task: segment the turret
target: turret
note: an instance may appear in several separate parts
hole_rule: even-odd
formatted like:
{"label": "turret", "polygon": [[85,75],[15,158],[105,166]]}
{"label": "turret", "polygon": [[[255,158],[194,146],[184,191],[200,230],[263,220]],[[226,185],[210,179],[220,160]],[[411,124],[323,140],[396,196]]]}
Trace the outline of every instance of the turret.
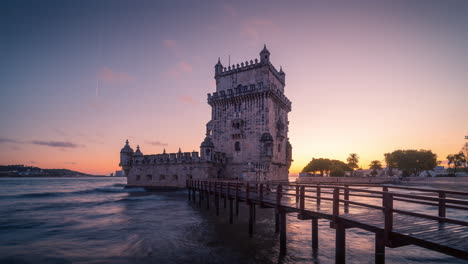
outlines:
{"label": "turret", "polygon": [[143,156],[143,154],[140,150],[139,144],[138,146],[137,144],[137,148],[134,154],[134,156],[139,157],[139,156]]}
{"label": "turret", "polygon": [[284,71],[283,71],[281,66],[280,65],[280,69],[279,73],[281,77],[283,80],[284,83],[285,81],[285,75]]}
{"label": "turret", "polygon": [[216,76],[222,73],[223,67],[223,66],[220,61],[220,58],[218,58],[218,61],[216,65],[215,66],[215,76]]}
{"label": "turret", "polygon": [[134,152],[132,148],[129,146],[129,142],[127,139],[126,142],[125,146],[121,149],[120,156],[120,162],[119,166],[121,166],[124,171],[127,176],[132,166],[132,161]]}
{"label": "turret", "polygon": [[264,47],[260,53],[260,62],[263,64],[269,64],[270,60],[270,53],[266,47],[266,43],[264,46]]}
{"label": "turret", "polygon": [[211,138],[207,136],[201,144],[200,148],[201,154],[201,159],[204,160],[208,161],[212,161],[213,157],[214,148],[214,144],[211,140]]}

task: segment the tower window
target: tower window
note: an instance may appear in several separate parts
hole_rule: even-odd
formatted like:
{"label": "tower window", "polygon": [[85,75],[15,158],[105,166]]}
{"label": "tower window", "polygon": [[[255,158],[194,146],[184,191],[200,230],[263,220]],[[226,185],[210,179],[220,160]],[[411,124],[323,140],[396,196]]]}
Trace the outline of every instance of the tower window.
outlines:
{"label": "tower window", "polygon": [[281,144],[278,144],[278,152],[281,152]]}
{"label": "tower window", "polygon": [[136,180],[139,181],[141,176],[140,175],[136,175]]}
{"label": "tower window", "polygon": [[235,147],[235,151],[241,151],[241,149],[240,142],[235,142],[234,149]]}
{"label": "tower window", "polygon": [[152,181],[152,175],[147,175],[146,177],[148,181]]}

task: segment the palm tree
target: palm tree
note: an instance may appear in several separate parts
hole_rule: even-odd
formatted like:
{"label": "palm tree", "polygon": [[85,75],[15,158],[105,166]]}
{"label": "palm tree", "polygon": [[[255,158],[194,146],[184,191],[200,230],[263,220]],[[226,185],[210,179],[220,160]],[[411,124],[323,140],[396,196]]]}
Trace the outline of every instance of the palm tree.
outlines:
{"label": "palm tree", "polygon": [[358,168],[359,157],[358,154],[354,153],[349,154],[349,155],[347,159],[348,165],[352,171],[352,176],[354,176],[354,169],[357,168]]}
{"label": "palm tree", "polygon": [[371,161],[371,162],[369,166],[371,170],[372,168],[372,170],[371,174],[375,177],[377,175],[378,171],[382,169],[382,165],[380,161],[378,160],[375,160]]}

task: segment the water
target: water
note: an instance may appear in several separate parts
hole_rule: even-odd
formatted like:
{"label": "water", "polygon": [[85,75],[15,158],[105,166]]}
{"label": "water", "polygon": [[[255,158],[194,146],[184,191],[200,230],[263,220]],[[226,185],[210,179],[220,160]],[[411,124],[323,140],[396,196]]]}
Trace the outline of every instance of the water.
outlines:
{"label": "water", "polygon": [[[311,221],[301,221],[293,214],[288,215],[288,254],[280,258],[278,237],[274,232],[273,209],[257,209],[257,222],[254,238],[248,238],[247,211],[242,204],[240,214],[233,225],[228,224],[228,215],[221,206],[220,216],[216,217],[213,210],[200,209],[197,205],[188,201],[185,190],[170,192],[147,192],[140,188],[124,189],[126,178],[0,178],[0,263],[206,263],[334,263],[334,232],[327,221],[319,220],[319,251],[311,251]],[[409,246],[396,249],[386,249],[387,263],[467,263],[461,260],[414,246]],[[374,234],[358,229],[347,229],[347,263],[374,263]]]}

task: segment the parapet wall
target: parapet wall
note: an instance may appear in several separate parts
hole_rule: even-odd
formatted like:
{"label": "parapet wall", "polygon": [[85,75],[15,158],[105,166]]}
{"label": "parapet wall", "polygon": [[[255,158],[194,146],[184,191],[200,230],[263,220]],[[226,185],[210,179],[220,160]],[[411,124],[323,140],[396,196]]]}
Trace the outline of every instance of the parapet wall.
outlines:
{"label": "parapet wall", "polygon": [[211,159],[209,160],[204,159],[199,156],[199,153],[194,151],[195,152],[185,152],[171,153],[155,154],[139,156],[133,157],[133,165],[138,165],[161,164],[168,164],[191,163],[208,162],[217,163],[225,163],[226,157],[225,153],[218,152],[214,152]]}

